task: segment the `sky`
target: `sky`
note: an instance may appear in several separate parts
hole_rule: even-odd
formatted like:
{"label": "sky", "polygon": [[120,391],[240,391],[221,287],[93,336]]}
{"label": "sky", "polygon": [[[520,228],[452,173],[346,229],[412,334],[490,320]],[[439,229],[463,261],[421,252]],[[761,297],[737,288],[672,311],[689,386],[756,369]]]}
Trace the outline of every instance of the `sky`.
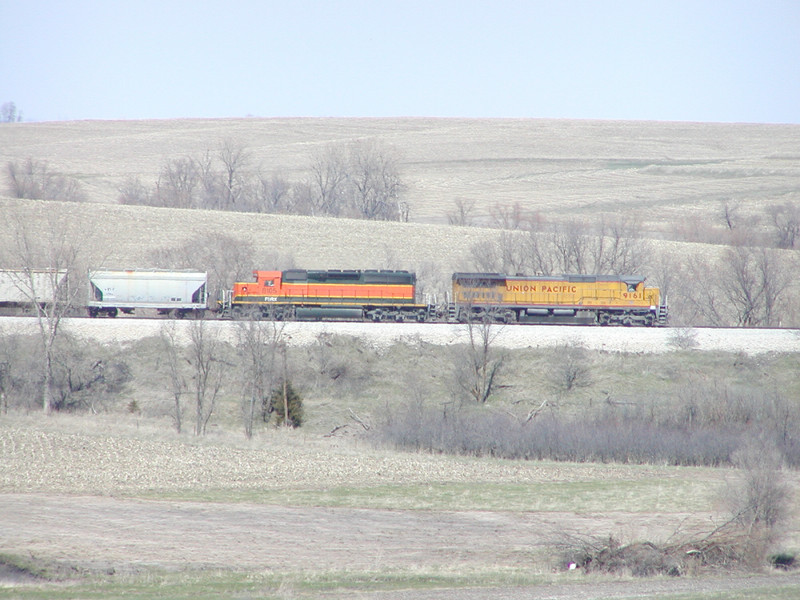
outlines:
{"label": "sky", "polygon": [[224,0],[0,0],[0,104],[13,101],[25,121],[246,117],[393,117],[546,118],[725,122],[800,123],[800,0],[545,0],[481,1],[351,0]]}

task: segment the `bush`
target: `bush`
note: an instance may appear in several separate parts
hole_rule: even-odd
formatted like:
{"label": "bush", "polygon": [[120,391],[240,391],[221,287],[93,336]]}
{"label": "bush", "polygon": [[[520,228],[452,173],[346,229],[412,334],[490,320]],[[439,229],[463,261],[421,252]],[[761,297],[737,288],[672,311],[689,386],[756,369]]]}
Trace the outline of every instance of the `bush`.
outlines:
{"label": "bush", "polygon": [[517,459],[531,459],[582,462],[605,462],[719,466],[734,464],[735,452],[747,444],[750,429],[737,423],[690,423],[682,419],[660,419],[636,409],[606,407],[577,416],[561,416],[555,413],[546,413],[530,420],[488,410],[484,407],[448,405],[444,408],[413,402],[388,411],[383,421],[375,429],[374,435],[379,442],[400,448],[432,452]]}

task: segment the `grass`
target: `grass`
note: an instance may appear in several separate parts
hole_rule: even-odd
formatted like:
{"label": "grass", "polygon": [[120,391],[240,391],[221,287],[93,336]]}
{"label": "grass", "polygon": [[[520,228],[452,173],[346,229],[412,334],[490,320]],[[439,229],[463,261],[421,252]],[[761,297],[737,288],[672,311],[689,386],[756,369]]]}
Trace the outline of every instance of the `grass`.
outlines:
{"label": "grass", "polygon": [[547,482],[530,484],[480,482],[379,485],[357,487],[339,486],[314,489],[257,489],[245,490],[217,489],[154,491],[136,496],[151,498],[229,503],[242,502],[294,506],[338,507],[401,510],[536,512],[566,512],[576,514],[606,513],[610,511],[630,514],[661,513],[692,513],[697,506],[710,506],[719,488],[719,480],[694,477],[692,470],[684,470],[679,476],[666,478],[656,476],[643,480],[629,480],[614,478],[586,481]]}
{"label": "grass", "polygon": [[166,573],[155,570],[136,574],[100,575],[83,580],[45,582],[25,585],[12,590],[0,589],[0,598],[27,600],[93,599],[114,600],[118,598],[197,600],[224,598],[257,597],[266,599],[315,598],[321,594],[345,597],[349,594],[410,590],[454,589],[469,587],[514,586],[526,586],[546,583],[553,578],[527,569],[488,568],[480,571],[455,570],[447,571],[421,566],[407,570],[293,572],[277,573],[266,570],[254,573],[218,570]]}
{"label": "grass", "polygon": [[[132,574],[102,575],[80,579],[31,583],[13,588],[0,588],[0,599],[31,600],[69,600],[77,598],[111,600],[130,598],[145,600],[167,598],[174,600],[208,600],[220,598],[258,598],[281,600],[288,598],[345,598],[366,594],[397,591],[451,590],[456,593],[459,589],[500,587],[512,590],[519,588],[519,597],[525,597],[524,588],[534,585],[553,591],[559,585],[569,585],[573,596],[584,598],[603,598],[605,593],[599,586],[624,582],[626,578],[601,576],[584,576],[578,573],[562,574],[543,573],[530,569],[488,568],[478,571],[430,569],[420,566],[406,570],[293,572],[275,573],[268,570],[252,573],[222,570],[188,571],[168,573],[156,570]],[[696,591],[684,593],[661,593],[652,590],[646,597],[662,600],[794,600],[800,591],[800,583],[777,580],[766,585],[723,591]],[[614,594],[619,600],[642,598],[641,594],[626,596]]]}

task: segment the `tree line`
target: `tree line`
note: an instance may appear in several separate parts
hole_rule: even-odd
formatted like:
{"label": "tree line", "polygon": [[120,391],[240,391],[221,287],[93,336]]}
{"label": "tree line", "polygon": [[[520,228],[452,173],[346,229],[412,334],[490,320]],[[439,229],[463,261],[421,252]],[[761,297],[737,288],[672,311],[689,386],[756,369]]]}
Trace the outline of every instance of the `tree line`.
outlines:
{"label": "tree line", "polygon": [[357,218],[373,220],[409,221],[409,208],[403,197],[406,187],[402,180],[397,153],[390,147],[373,140],[365,140],[344,144],[331,144],[312,153],[304,176],[293,182],[276,173],[268,173],[253,165],[252,155],[248,150],[229,141],[224,142],[217,153],[208,152],[198,157],[186,157],[168,160],[162,167],[154,186],[148,187],[138,178],[128,179],[120,189],[120,202],[126,204],[250,212]]}

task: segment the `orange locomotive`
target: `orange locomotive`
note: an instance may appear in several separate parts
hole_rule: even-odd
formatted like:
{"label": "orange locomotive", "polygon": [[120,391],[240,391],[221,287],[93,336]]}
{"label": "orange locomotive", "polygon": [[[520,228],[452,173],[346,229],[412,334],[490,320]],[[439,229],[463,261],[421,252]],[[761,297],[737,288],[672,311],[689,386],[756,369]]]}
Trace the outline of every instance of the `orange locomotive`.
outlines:
{"label": "orange locomotive", "polygon": [[299,319],[303,320],[344,319],[383,321],[427,320],[429,306],[415,303],[416,287],[416,275],[407,271],[371,270],[309,270],[294,269],[283,271],[253,271],[254,282],[234,283],[233,288],[222,300],[222,311],[236,317],[251,314],[286,320]]}
{"label": "orange locomotive", "polygon": [[599,324],[604,325],[642,325],[646,326],[665,325],[667,318],[667,304],[662,300],[659,288],[645,286],[643,276],[568,275],[558,276],[510,276],[493,273],[454,273],[453,278],[453,302],[450,309],[451,320],[465,321],[477,316],[507,322]]}

